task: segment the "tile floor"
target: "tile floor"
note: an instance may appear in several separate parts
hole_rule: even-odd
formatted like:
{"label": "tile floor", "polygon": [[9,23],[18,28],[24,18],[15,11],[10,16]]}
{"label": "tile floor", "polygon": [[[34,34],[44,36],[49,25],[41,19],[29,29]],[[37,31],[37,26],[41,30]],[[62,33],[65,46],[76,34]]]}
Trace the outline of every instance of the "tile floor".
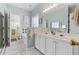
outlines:
{"label": "tile floor", "polygon": [[10,47],[7,47],[5,51],[4,55],[42,55],[38,50],[33,47],[31,48],[26,48],[22,40],[17,40],[19,41],[15,41],[11,43]]}
{"label": "tile floor", "polygon": [[2,51],[2,48],[0,48],[0,55]]}

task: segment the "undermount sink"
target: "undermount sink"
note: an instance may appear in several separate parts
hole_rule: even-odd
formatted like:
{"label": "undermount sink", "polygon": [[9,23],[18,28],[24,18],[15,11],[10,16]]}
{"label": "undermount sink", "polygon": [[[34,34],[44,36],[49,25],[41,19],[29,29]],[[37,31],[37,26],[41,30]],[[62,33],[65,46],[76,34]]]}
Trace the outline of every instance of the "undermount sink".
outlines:
{"label": "undermount sink", "polygon": [[44,34],[49,34],[47,32]]}
{"label": "undermount sink", "polygon": [[62,34],[58,35],[61,36],[65,36]]}
{"label": "undermount sink", "polygon": [[51,32],[52,35],[55,35],[55,32]]}

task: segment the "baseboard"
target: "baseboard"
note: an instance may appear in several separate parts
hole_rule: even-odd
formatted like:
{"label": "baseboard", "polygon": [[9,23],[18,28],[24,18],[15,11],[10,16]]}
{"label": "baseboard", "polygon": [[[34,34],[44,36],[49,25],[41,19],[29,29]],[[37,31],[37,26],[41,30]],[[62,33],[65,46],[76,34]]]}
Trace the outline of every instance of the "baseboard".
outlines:
{"label": "baseboard", "polygon": [[5,45],[2,50],[0,55],[4,55],[6,49]]}

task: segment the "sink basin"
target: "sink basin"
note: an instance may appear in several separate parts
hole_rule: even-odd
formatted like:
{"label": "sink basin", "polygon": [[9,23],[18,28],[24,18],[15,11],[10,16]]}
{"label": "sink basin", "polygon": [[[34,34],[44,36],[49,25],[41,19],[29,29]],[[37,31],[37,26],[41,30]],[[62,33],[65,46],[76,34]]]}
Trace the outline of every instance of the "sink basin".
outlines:
{"label": "sink basin", "polygon": [[60,34],[60,36],[65,36],[62,34]]}
{"label": "sink basin", "polygon": [[47,32],[44,34],[49,34]]}
{"label": "sink basin", "polygon": [[51,31],[51,34],[53,35],[57,34],[53,31]]}

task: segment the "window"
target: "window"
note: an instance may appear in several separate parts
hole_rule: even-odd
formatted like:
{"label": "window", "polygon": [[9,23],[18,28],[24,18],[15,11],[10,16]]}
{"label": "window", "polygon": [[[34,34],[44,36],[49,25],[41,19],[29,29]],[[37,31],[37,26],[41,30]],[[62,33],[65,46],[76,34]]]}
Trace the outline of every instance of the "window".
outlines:
{"label": "window", "polygon": [[52,22],[52,28],[59,28],[59,22]]}
{"label": "window", "polygon": [[66,27],[66,25],[62,25],[62,29],[65,29]]}
{"label": "window", "polygon": [[36,16],[32,17],[32,27],[38,27],[39,25],[39,15],[34,15]]}

